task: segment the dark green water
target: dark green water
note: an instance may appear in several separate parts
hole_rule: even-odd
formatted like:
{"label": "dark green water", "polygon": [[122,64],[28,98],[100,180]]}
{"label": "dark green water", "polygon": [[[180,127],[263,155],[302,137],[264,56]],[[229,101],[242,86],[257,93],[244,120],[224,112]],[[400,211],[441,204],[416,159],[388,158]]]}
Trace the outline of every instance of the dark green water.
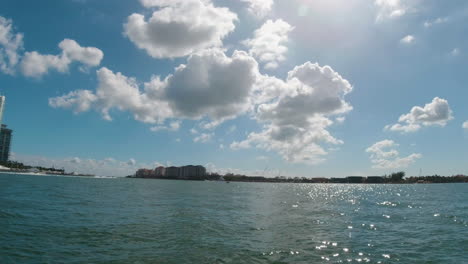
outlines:
{"label": "dark green water", "polygon": [[199,182],[134,179],[109,179],[15,175],[0,174],[0,263],[366,263],[468,263],[468,184],[398,185],[360,185],[292,184]]}

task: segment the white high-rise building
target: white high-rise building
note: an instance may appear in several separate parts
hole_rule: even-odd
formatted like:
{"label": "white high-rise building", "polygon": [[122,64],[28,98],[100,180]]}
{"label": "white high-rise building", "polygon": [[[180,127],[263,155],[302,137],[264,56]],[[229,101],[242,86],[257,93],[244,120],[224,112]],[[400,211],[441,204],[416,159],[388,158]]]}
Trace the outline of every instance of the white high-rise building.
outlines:
{"label": "white high-rise building", "polygon": [[11,139],[13,130],[7,128],[7,126],[2,123],[3,111],[4,111],[5,103],[5,96],[0,96],[0,161],[2,162],[6,162],[9,160],[10,152]]}

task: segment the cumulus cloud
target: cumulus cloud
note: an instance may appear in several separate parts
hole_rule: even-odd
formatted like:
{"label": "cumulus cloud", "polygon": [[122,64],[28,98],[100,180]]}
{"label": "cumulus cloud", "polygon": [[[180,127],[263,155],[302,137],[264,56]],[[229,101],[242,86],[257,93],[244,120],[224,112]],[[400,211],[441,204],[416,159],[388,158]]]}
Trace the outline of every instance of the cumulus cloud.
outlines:
{"label": "cumulus cloud", "polygon": [[274,21],[270,19],[266,22],[258,29],[254,33],[254,37],[243,42],[249,49],[249,53],[253,56],[259,59],[260,62],[265,63],[265,69],[273,69],[277,68],[279,63],[285,60],[285,55],[288,49],[286,45],[289,40],[288,35],[294,28],[286,22],[280,19]]}
{"label": "cumulus cloud", "polygon": [[20,51],[23,47],[23,34],[19,33],[14,33],[12,21],[1,16],[0,17],[0,69],[3,73],[11,75],[15,73],[15,69],[20,59]]}
{"label": "cumulus cloud", "polygon": [[231,148],[238,149],[253,147],[276,151],[286,160],[290,162],[316,164],[324,161],[324,156],[328,153],[320,144],[336,145],[343,144],[341,140],[334,138],[327,129],[334,122],[327,117],[346,113],[353,108],[343,99],[345,95],[352,91],[352,85],[329,66],[321,66],[309,62],[296,67],[288,73],[287,79],[281,87],[288,93],[279,93],[279,96],[271,101],[259,104],[255,113],[255,118],[264,125],[262,131],[250,133],[245,140],[231,143]]}
{"label": "cumulus cloud", "polygon": [[444,127],[449,121],[453,119],[452,111],[450,108],[447,100],[436,97],[431,101],[433,102],[427,104],[423,107],[418,106],[414,106],[408,114],[401,115],[397,123],[393,125],[387,125],[384,130],[398,131],[406,133],[411,132],[415,132],[419,130],[423,127],[432,126],[439,126]]}
{"label": "cumulus cloud", "polygon": [[104,54],[100,49],[93,47],[83,47],[78,44],[75,40],[68,39],[64,39],[63,41],[59,43],[59,48],[63,50],[63,55],[71,61],[76,61],[86,65],[92,67],[98,66],[103,58]]}
{"label": "cumulus cloud", "polygon": [[400,43],[404,44],[408,44],[406,45],[413,43],[415,41],[415,37],[412,35],[408,35],[406,36],[400,40]]}
{"label": "cumulus cloud", "polygon": [[[322,162],[328,151],[328,146],[343,144],[341,140],[334,138],[327,129],[336,117],[342,117],[353,108],[344,99],[345,95],[352,91],[352,85],[329,66],[322,66],[308,62],[293,69],[285,80],[260,74],[256,60],[244,51],[234,51],[231,57],[220,50],[206,50],[189,56],[186,64],[178,66],[173,73],[163,78],[155,76],[140,89],[136,80],[104,68],[97,71],[98,85],[95,92],[84,90],[75,91],[59,97],[49,99],[49,104],[53,107],[70,109],[77,113],[93,109],[101,113],[105,119],[111,120],[111,110],[128,111],[133,114],[134,118],[142,122],[157,124],[153,130],[170,129],[171,125],[163,125],[166,119],[179,120],[185,119],[202,120],[199,128],[208,129],[218,125],[224,121],[248,113],[263,126],[262,131],[250,133],[245,140],[231,143],[232,149],[254,147],[277,152],[287,161],[314,164]],[[194,142],[207,142],[213,137],[214,133],[203,133],[193,130]]]}
{"label": "cumulus cloud", "polygon": [[80,90],[74,91],[62,96],[49,99],[49,105],[55,108],[60,108],[71,109],[76,113],[84,112],[93,108],[101,113],[104,119],[108,120],[112,120],[110,114],[110,110],[115,108],[121,111],[130,111],[136,120],[148,123],[161,123],[167,118],[172,116],[172,112],[167,103],[156,99],[150,99],[146,93],[141,93],[135,79],[127,77],[120,73],[115,73],[104,67],[97,71],[98,85],[95,93],[88,90]]}
{"label": "cumulus cloud", "polygon": [[250,13],[260,18],[261,18],[265,16],[270,12],[272,8],[274,3],[273,0],[240,0],[248,4],[248,9]]}
{"label": "cumulus cloud", "polygon": [[22,72],[25,76],[38,78],[47,73],[51,69],[57,70],[57,71],[62,73],[68,71],[68,67],[70,62],[67,58],[63,56],[51,55],[43,55],[35,51],[31,52],[26,52],[21,64],[21,68]]}
{"label": "cumulus cloud", "polygon": [[148,123],[155,123],[160,124],[168,118],[177,118],[200,119],[206,117],[218,124],[225,120],[233,118],[249,110],[251,103],[250,97],[259,74],[257,62],[246,53],[241,51],[235,51],[231,57],[226,56],[221,50],[207,50],[190,56],[186,64],[181,65],[176,68],[174,73],[163,79],[155,75],[150,82],[145,83],[143,92],[139,87],[135,79],[127,77],[120,73],[115,73],[105,67],[97,71],[98,79],[98,86],[95,93],[84,90],[74,91],[62,96],[49,99],[50,107],[71,109],[78,113],[93,108],[102,113],[104,119],[111,120],[110,110],[115,109],[131,112],[136,120]]}
{"label": "cumulus cloud", "polygon": [[406,6],[404,1],[398,0],[375,0],[375,2],[374,3],[378,10],[378,13],[376,19],[377,21],[381,21],[386,19],[390,19],[400,17],[406,14],[408,10],[408,6]]}
{"label": "cumulus cloud", "polygon": [[63,108],[72,109],[74,113],[78,113],[88,111],[91,107],[93,103],[97,100],[97,96],[92,93],[91,91],[87,90],[76,90],[78,91],[73,91],[66,95],[59,97],[49,99],[49,105],[55,108]]}
{"label": "cumulus cloud", "polygon": [[462,128],[466,130],[468,130],[468,121],[466,121],[462,124]]}
{"label": "cumulus cloud", "polygon": [[144,15],[135,13],[129,16],[124,28],[124,34],[139,48],[144,50],[151,56],[155,58],[172,58],[186,56],[198,51],[209,48],[222,46],[222,40],[231,32],[236,28],[234,22],[238,19],[236,14],[225,8],[215,7],[210,1],[204,0],[187,0],[183,1],[179,0],[174,1],[162,0],[143,0],[142,3],[147,8],[154,7],[158,9],[152,13],[150,18],[146,20]]}
{"label": "cumulus cloud", "polygon": [[366,152],[370,153],[370,158],[373,165],[372,167],[378,169],[390,169],[405,168],[414,163],[418,159],[423,155],[415,153],[403,158],[399,157],[399,152],[394,148],[398,146],[394,141],[386,139],[388,140],[383,140],[376,143],[370,147],[366,149]]}
{"label": "cumulus cloud", "polygon": [[11,75],[16,72],[16,66],[20,66],[21,71],[25,76],[38,78],[48,73],[49,70],[53,69],[59,72],[67,72],[70,64],[76,61],[85,66],[81,69],[85,70],[90,67],[98,66],[103,58],[103,53],[100,49],[93,47],[81,47],[75,40],[65,39],[58,44],[62,52],[58,55],[39,54],[37,51],[27,52],[22,55],[19,53],[23,48],[23,34],[13,32],[13,28],[12,21],[0,16],[0,71]]}
{"label": "cumulus cloud", "polygon": [[63,51],[58,55],[45,55],[41,54],[36,51],[26,52],[21,62],[21,69],[23,74],[28,77],[38,78],[48,73],[48,71],[52,69],[62,73],[67,72],[71,63],[75,62],[79,62],[86,67],[94,67],[99,65],[103,57],[103,53],[100,49],[93,47],[81,47],[75,40],[65,39],[59,43],[59,48]]}
{"label": "cumulus cloud", "polygon": [[165,96],[171,106],[178,115],[196,119],[207,116],[214,120],[225,119],[233,117],[248,110],[249,104],[249,96],[252,91],[258,75],[258,66],[256,61],[243,51],[235,51],[231,57],[227,57],[222,51],[210,50],[198,54],[192,55],[188,60],[187,65],[182,65],[177,68],[174,74],[166,78],[164,82],[163,88],[165,92]]}

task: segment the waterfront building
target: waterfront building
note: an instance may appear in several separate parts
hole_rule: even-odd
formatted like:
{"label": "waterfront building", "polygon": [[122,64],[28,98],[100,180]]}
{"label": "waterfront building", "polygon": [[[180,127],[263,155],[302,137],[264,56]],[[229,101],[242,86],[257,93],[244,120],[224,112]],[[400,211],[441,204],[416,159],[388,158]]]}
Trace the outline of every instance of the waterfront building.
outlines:
{"label": "waterfront building", "polygon": [[199,165],[196,166],[192,165],[188,165],[186,166],[182,166],[180,169],[180,178],[185,179],[201,179],[205,177],[206,175],[206,170],[203,166]]}
{"label": "waterfront building", "polygon": [[3,162],[7,162],[9,159],[12,134],[12,130],[7,128],[7,126],[2,124],[1,126],[0,137],[0,161]]}
{"label": "waterfront building", "polygon": [[165,175],[166,177],[175,178],[179,178],[180,176],[180,168],[178,167],[170,166],[172,167],[167,167],[165,170]]}
{"label": "waterfront building", "polygon": [[166,167],[160,166],[153,170],[143,169],[138,169],[135,175],[138,178],[166,178],[194,180],[200,180],[204,179],[207,175],[205,167],[198,165],[197,166],[191,165],[186,166],[178,167],[173,166],[165,168]]}
{"label": "waterfront building", "polygon": [[156,168],[155,169],[155,176],[157,177],[161,177],[165,176],[165,169],[166,171],[165,167],[161,166],[160,166]]}
{"label": "waterfront building", "polygon": [[149,169],[138,169],[136,173],[136,177],[141,178],[148,178],[153,177],[154,173],[154,171]]}

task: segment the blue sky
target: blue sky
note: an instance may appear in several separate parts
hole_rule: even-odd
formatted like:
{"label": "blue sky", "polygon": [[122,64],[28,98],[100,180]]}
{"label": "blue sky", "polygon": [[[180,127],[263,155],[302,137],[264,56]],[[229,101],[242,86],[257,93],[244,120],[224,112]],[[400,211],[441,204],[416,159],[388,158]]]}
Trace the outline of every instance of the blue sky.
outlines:
{"label": "blue sky", "polygon": [[378,175],[404,169],[409,175],[428,174],[468,174],[468,110],[466,106],[468,73],[468,40],[467,36],[468,4],[464,1],[407,0],[291,0],[150,0],[134,1],[86,0],[44,1],[4,0],[0,5],[0,93],[7,97],[3,122],[14,130],[13,159],[31,164],[52,165],[76,171],[110,175],[127,175],[141,167],[153,167],[159,164],[168,165],[202,164],[212,171],[227,171],[269,176],[343,177],[349,175]]}

